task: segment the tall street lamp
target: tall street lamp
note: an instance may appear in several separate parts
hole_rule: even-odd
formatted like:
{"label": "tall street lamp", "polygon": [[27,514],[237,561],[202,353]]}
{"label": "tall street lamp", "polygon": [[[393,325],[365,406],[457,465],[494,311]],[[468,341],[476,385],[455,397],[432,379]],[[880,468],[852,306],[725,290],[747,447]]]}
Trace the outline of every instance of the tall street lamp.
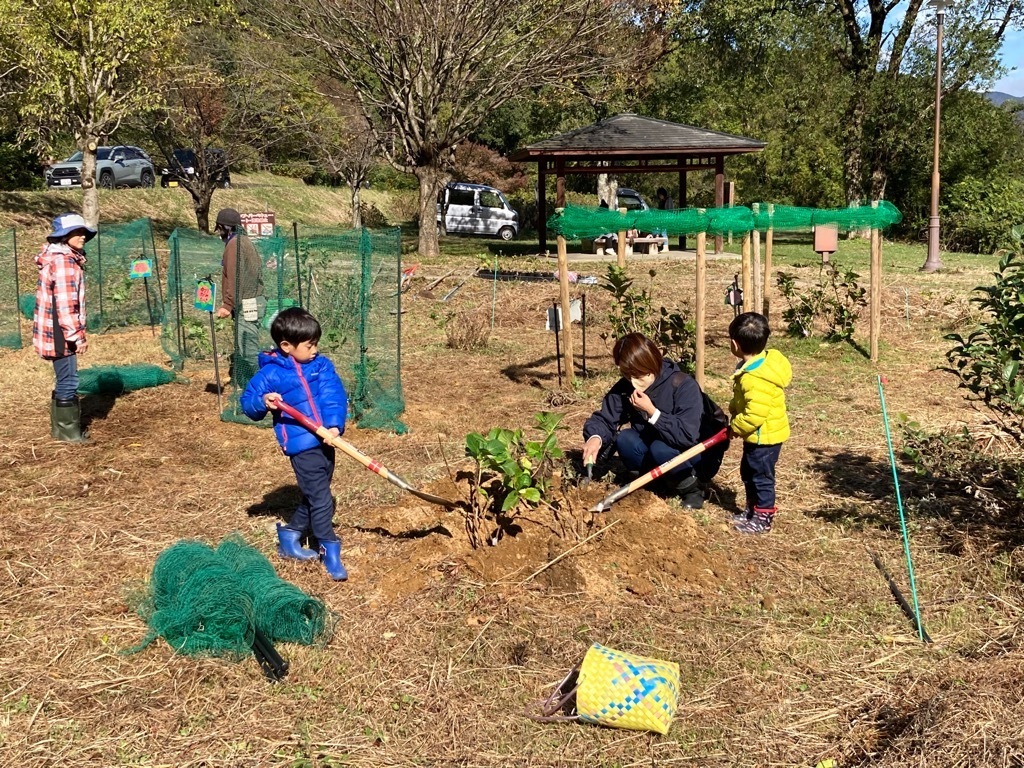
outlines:
{"label": "tall street lamp", "polygon": [[939,160],[942,84],[943,21],[946,7],[950,4],[948,0],[930,0],[929,5],[935,10],[937,30],[936,78],[935,119],[933,153],[933,165],[931,183],[931,202],[928,229],[928,247],[926,260],[921,269],[926,272],[933,272],[942,268],[940,249],[939,193],[940,187]]}

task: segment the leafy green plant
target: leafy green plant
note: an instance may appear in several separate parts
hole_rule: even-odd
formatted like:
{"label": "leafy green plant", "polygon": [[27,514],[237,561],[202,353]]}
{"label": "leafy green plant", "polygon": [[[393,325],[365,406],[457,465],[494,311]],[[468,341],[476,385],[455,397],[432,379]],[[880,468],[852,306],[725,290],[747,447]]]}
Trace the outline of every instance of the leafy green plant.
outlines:
{"label": "leafy green plant", "polygon": [[[209,332],[209,322],[196,317],[185,316],[182,320],[182,328],[188,355],[194,360],[204,360],[212,357],[213,348]],[[215,322],[215,328],[219,339],[228,331],[228,319],[217,318]],[[218,352],[224,352],[220,348]]]}
{"label": "leafy green plant", "polygon": [[1021,431],[1021,420],[1024,415],[1024,371],[1020,368],[1024,355],[1024,226],[1017,226],[1012,231],[1016,244],[1014,252],[1006,253],[1000,260],[994,285],[977,287],[971,300],[987,317],[966,337],[956,333],[944,337],[956,344],[945,354],[951,366],[945,369],[958,377],[960,386],[968,390],[973,398],[982,401],[995,412],[1014,421],[1016,433]]}
{"label": "leafy green plant", "polygon": [[550,487],[555,460],[560,459],[563,453],[557,442],[557,430],[564,428],[560,424],[563,415],[549,412],[541,412],[534,415],[534,421],[542,434],[539,440],[528,440],[521,429],[513,430],[497,427],[490,430],[486,435],[474,432],[466,436],[466,454],[476,462],[475,470],[470,482],[470,503],[466,518],[466,529],[471,545],[476,549],[482,542],[480,527],[482,522],[490,517],[500,531],[524,508],[534,508],[545,503]]}
{"label": "leafy green plant", "polygon": [[612,295],[612,303],[607,317],[612,327],[611,333],[602,334],[602,338],[617,339],[634,332],[642,333],[653,340],[665,354],[677,362],[683,370],[692,373],[695,367],[696,328],[694,322],[679,311],[671,311],[663,306],[655,311],[653,299],[653,286],[657,271],[649,270],[650,284],[647,288],[634,288],[634,279],[629,277],[624,269],[610,264],[601,287]]}
{"label": "leafy green plant", "polygon": [[826,262],[821,265],[817,282],[802,290],[794,274],[779,272],[776,284],[789,305],[783,312],[783,318],[786,322],[788,335],[798,337],[810,337],[820,333],[826,341],[848,340],[852,338],[855,325],[867,301],[865,297],[866,291],[857,281],[860,276],[851,270],[843,270],[834,262]]}

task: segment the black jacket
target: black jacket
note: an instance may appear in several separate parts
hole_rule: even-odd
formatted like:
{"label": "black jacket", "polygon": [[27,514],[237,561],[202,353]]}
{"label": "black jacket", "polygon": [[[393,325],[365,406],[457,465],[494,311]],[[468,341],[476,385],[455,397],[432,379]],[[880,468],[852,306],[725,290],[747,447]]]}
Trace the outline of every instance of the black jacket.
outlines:
{"label": "black jacket", "polygon": [[631,424],[640,431],[654,430],[658,439],[681,451],[685,450],[716,433],[721,427],[711,419],[705,417],[705,397],[696,381],[681,371],[674,362],[664,359],[662,370],[646,393],[661,413],[656,423],[652,425],[648,423],[646,415],[636,410],[628,400],[635,389],[627,378],[620,379],[604,397],[601,409],[588,418],[583,427],[584,441],[597,434],[606,446],[614,440],[615,434],[622,425]]}

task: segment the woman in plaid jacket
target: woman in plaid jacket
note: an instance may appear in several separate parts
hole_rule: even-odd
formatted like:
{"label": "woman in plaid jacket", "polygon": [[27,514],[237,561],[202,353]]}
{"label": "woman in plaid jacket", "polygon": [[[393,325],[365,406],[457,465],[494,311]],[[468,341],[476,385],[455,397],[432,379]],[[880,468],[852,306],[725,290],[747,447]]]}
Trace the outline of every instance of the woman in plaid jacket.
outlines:
{"label": "woman in plaid jacket", "polygon": [[86,259],[84,248],[86,242],[96,235],[96,229],[89,227],[80,215],[68,213],[57,217],[52,224],[53,230],[35,261],[39,271],[33,326],[33,340],[36,351],[43,359],[52,361],[56,382],[51,398],[51,433],[54,439],[72,442],[83,441],[80,403],[77,393],[78,384],[77,355],[87,351],[84,275],[83,269]]}

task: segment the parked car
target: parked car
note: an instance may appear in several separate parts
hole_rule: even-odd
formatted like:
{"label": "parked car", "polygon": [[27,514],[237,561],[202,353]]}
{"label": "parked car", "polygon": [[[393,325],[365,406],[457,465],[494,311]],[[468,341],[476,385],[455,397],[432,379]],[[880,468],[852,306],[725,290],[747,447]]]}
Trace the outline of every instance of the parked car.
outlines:
{"label": "parked car", "polygon": [[446,229],[449,234],[467,234],[494,235],[505,241],[511,240],[518,234],[519,228],[518,214],[498,189],[484,185],[458,182],[448,184],[439,196],[437,207],[437,223],[439,227],[444,214]]}
{"label": "parked car", "polygon": [[618,207],[626,208],[628,210],[650,210],[649,206],[642,196],[636,191],[630,188],[618,188],[617,193]]}
{"label": "parked car", "polygon": [[[120,145],[97,148],[96,183],[100,188],[111,189],[118,187],[153,187],[155,179],[155,170],[152,162],[146,152],[137,147]],[[82,170],[83,154],[80,150],[65,160],[50,167],[46,172],[46,188],[80,188],[82,184]]]}
{"label": "parked car", "polygon": [[[160,172],[161,186],[166,187],[178,186],[181,181],[190,180],[195,177],[197,166],[197,157],[195,151],[190,149],[174,149],[169,167],[162,168]],[[230,188],[231,184],[227,155],[224,149],[206,148],[203,155],[205,159],[207,170],[216,186],[223,188]]]}

